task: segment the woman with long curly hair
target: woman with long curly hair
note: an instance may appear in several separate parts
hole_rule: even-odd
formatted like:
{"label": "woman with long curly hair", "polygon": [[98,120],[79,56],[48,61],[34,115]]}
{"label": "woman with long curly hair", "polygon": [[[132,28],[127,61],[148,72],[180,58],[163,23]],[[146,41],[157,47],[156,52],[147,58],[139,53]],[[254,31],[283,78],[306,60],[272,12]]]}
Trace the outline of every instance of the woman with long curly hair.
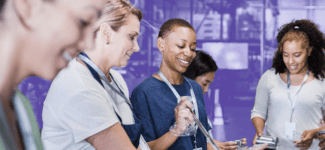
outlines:
{"label": "woman with long curly hair", "polygon": [[279,149],[318,149],[317,142],[313,142],[313,138],[317,138],[317,132],[323,129],[317,125],[322,118],[322,110],[324,106],[325,98],[325,82],[323,82],[325,69],[325,59],[324,51],[325,43],[323,33],[319,30],[317,25],[308,20],[297,20],[284,25],[279,32],[277,36],[278,47],[273,60],[272,68],[266,71],[262,76],[257,87],[254,107],[251,114],[251,118],[256,130],[256,134],[253,143],[254,145],[257,136],[262,136],[265,127],[267,136],[279,137]]}

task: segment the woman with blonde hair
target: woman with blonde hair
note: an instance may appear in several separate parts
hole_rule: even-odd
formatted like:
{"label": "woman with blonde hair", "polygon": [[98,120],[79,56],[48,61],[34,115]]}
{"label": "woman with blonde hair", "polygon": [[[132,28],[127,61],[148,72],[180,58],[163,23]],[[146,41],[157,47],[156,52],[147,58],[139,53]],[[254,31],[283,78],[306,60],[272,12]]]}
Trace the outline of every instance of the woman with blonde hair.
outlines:
{"label": "woman with blonde hair", "polygon": [[[43,149],[38,126],[30,104],[28,100],[22,93],[15,89],[22,80],[30,76],[39,76],[46,79],[51,80],[55,77],[58,72],[68,64],[68,58],[73,56],[81,49],[87,49],[92,47],[91,24],[96,21],[99,16],[105,0],[85,0],[81,1],[75,0],[54,0],[50,1],[38,0],[2,0],[0,4],[0,69],[0,93],[1,97],[0,108],[0,149]],[[73,4],[78,3],[78,5]]]}
{"label": "woman with blonde hair", "polygon": [[122,149],[129,150],[135,149],[140,145],[141,149],[145,149],[146,142],[140,139],[140,135],[143,131],[142,124],[136,117],[133,112],[133,108],[128,98],[129,92],[126,84],[122,76],[116,71],[111,68],[126,66],[128,61],[134,52],[139,52],[139,47],[137,41],[139,35],[140,21],[142,18],[142,12],[138,9],[134,8],[130,3],[123,0],[111,0],[105,7],[102,16],[95,25],[95,48],[91,50],[87,50],[71,61],[66,69],[62,70],[54,80],[50,88],[43,107],[43,117],[44,127],[42,133],[42,138],[46,148],[55,150],[60,149],[111,149],[118,150]]}

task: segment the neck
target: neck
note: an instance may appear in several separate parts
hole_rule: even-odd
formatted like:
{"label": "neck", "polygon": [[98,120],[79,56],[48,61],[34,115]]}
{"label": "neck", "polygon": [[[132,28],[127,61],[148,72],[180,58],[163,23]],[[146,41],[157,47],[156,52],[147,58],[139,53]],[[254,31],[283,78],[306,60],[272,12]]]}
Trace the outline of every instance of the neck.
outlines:
{"label": "neck", "polygon": [[0,49],[1,47],[0,56],[0,69],[1,67],[0,76],[0,89],[1,99],[4,100],[10,101],[12,96],[14,92],[14,90],[23,79],[29,76],[29,74],[27,70],[22,70],[25,68],[21,65],[24,64],[22,60],[22,53],[21,55],[24,46],[23,42],[19,36],[15,36],[15,34],[14,33],[10,33],[6,32],[8,33],[3,33],[0,38]]}
{"label": "neck", "polygon": [[85,52],[89,57],[94,64],[103,72],[110,82],[111,82],[111,79],[109,75],[110,70],[113,66],[111,62],[109,61],[110,59],[105,57],[104,59],[103,57],[100,53],[96,52],[96,49],[92,51],[85,51]]}
{"label": "neck", "polygon": [[161,64],[160,69],[160,70],[162,73],[171,84],[179,85],[183,83],[184,82],[184,78],[181,73],[175,71],[167,67],[167,65],[165,65]]}

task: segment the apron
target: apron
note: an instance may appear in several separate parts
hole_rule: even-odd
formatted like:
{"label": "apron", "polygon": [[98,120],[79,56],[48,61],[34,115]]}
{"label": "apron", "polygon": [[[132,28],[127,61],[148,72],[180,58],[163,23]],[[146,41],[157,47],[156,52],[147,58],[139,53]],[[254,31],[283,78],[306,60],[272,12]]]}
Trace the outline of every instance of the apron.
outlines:
{"label": "apron", "polygon": [[136,147],[140,146],[142,150],[150,150],[149,146],[146,143],[144,139],[141,135],[142,131],[144,130],[141,122],[135,115],[135,113],[130,101],[124,94],[112,76],[110,75],[112,79],[116,85],[119,89],[118,90],[113,87],[109,82],[105,75],[104,74],[89,58],[85,53],[79,53],[78,58],[82,60],[86,65],[95,79],[105,88],[101,80],[100,79],[100,75],[102,78],[111,89],[123,98],[129,106],[132,111],[134,120],[134,124],[130,125],[126,125],[122,124],[122,120],[121,118],[113,107],[114,110],[117,116],[121,123],[122,127],[123,127],[134,146]]}

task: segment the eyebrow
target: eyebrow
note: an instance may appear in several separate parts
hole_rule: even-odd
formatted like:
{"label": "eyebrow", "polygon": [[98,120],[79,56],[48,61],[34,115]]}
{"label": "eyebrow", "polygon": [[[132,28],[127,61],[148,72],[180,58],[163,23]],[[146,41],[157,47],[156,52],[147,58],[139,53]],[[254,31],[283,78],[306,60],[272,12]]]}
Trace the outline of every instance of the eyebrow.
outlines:
{"label": "eyebrow", "polygon": [[102,15],[102,10],[97,8],[98,7],[92,6],[90,6],[85,9],[91,9],[95,11],[96,13],[97,11],[97,19],[99,19]]}
{"label": "eyebrow", "polygon": [[131,31],[136,34],[135,35],[135,36],[139,36],[139,33],[135,31]]}
{"label": "eyebrow", "polygon": [[[183,39],[181,39],[182,41],[187,42],[187,40]],[[195,40],[194,44],[196,45],[197,43]]]}
{"label": "eyebrow", "polygon": [[206,82],[211,83],[211,81],[207,80],[205,80]]}
{"label": "eyebrow", "polygon": [[99,19],[102,15],[102,11],[101,10],[97,10],[98,12],[97,19]]}
{"label": "eyebrow", "polygon": [[[299,54],[303,52],[301,52],[295,52],[292,54]],[[289,53],[286,52],[282,52],[287,54]]]}

